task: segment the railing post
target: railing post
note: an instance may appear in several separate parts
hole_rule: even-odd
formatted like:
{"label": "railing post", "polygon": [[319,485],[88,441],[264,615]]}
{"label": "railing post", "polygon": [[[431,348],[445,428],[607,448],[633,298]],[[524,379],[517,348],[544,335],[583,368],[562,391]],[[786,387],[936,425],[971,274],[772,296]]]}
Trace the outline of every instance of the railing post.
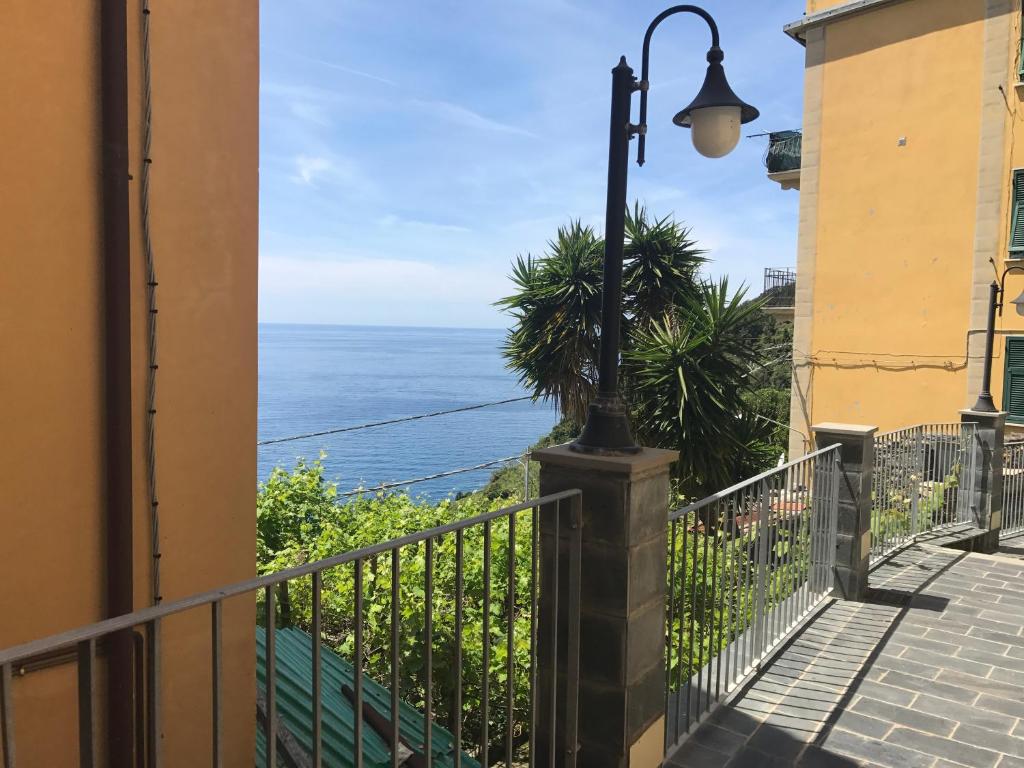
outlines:
{"label": "railing post", "polygon": [[[669,491],[669,468],[678,453],[648,448],[632,456],[604,456],[578,453],[561,446],[537,451],[531,457],[540,464],[540,495],[577,488],[582,491],[581,591],[579,607],[582,637],[579,665],[578,764],[590,768],[657,768],[664,758],[665,635],[667,534]],[[551,611],[544,609],[554,601],[549,589],[553,582],[567,590],[567,574],[555,581],[548,576],[555,561],[555,547],[561,547],[560,563],[567,568],[571,530],[565,517],[555,540],[552,514],[541,514],[541,601],[539,638],[550,636]],[[564,690],[568,665],[560,662],[557,677],[547,668],[549,654],[542,646],[539,656],[540,701],[546,701],[544,687],[556,684]],[[538,717],[538,754],[545,755],[552,738],[562,742],[563,733],[552,733],[545,717]],[[569,599],[557,599],[561,637],[568,623]],[[566,763],[564,752],[558,765]]]}
{"label": "railing post", "polygon": [[768,575],[768,535],[772,527],[771,518],[771,502],[768,483],[763,481],[760,494],[761,498],[759,517],[757,524],[756,555],[755,605],[754,628],[754,664],[759,665],[760,658],[765,651],[766,645],[764,626],[766,610],[766,591]]}
{"label": "railing post", "polygon": [[874,436],[878,427],[831,423],[822,423],[813,427],[816,443],[820,446],[839,445],[838,507],[836,511],[836,558],[833,593],[837,598],[862,601],[867,593],[871,538],[872,481],[874,468]]}
{"label": "railing post", "polygon": [[914,427],[915,467],[911,480],[911,536],[915,537],[921,531],[919,518],[920,504],[920,491],[927,465],[925,453],[924,434],[924,426]]}
{"label": "railing post", "polygon": [[1000,532],[1002,527],[1003,493],[1003,470],[1006,412],[991,413],[968,410],[962,410],[961,415],[962,424],[976,424],[974,444],[969,447],[972,467],[966,467],[969,482],[965,483],[969,499],[969,509],[973,512],[974,523],[986,533],[974,546],[979,552],[992,553],[998,549]]}

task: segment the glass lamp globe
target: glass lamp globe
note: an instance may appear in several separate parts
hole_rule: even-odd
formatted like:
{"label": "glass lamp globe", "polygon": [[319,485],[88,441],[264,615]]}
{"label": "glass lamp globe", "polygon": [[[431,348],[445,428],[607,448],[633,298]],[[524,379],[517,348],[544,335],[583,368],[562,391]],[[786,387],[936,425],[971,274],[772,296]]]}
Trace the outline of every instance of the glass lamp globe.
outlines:
{"label": "glass lamp globe", "polygon": [[741,108],[737,106],[719,106],[696,109],[691,112],[691,125],[693,145],[700,154],[709,158],[720,158],[730,153],[737,145],[740,138]]}
{"label": "glass lamp globe", "polygon": [[1024,291],[1018,297],[1011,302],[1015,307],[1016,311],[1018,315],[1024,316]]}
{"label": "glass lamp globe", "polygon": [[709,64],[704,82],[696,98],[687,106],[673,117],[675,125],[692,129],[694,146],[700,154],[712,158],[722,157],[732,151],[738,143],[740,136],[740,126],[756,119],[760,115],[757,109],[739,99],[729,86],[721,63],[725,56],[720,48],[713,48],[706,54]]}

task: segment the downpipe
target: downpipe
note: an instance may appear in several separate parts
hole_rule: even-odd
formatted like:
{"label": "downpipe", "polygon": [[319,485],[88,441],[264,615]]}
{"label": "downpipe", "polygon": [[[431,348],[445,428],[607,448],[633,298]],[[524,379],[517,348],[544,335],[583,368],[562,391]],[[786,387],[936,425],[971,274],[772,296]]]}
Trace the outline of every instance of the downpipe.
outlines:
{"label": "downpipe", "polygon": [[[131,344],[127,36],[127,0],[99,0],[102,164],[102,217],[104,446],[105,502],[105,617],[112,617],[130,613],[133,607],[132,502]],[[130,630],[112,635],[107,670],[107,745],[111,768],[132,768],[134,753],[134,705],[133,642]]]}

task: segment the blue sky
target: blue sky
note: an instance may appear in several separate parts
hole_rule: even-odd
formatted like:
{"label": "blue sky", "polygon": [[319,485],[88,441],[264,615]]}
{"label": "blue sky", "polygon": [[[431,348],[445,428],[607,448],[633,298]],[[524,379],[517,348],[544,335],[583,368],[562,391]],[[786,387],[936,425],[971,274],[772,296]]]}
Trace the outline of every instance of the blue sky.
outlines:
{"label": "blue sky", "polygon": [[[511,289],[506,277],[516,253],[541,253],[558,226],[576,217],[602,231],[606,176],[610,70],[624,53],[639,75],[641,41],[648,22],[668,4],[646,0],[476,0],[290,0],[261,2],[260,321],[504,328],[509,320],[490,305]],[[671,124],[671,116],[694,97],[703,79],[709,30],[697,17],[682,14],[663,23],[653,39],[647,165],[630,167],[630,198],[686,223],[713,260],[706,271],[759,286],[763,267],[794,265],[798,195],[767,181],[761,161],[765,139],[747,139],[727,158],[709,161],[693,151],[688,132]],[[737,95],[761,109],[761,119],[745,127],[744,134],[800,127],[803,49],[780,32],[783,24],[801,16],[804,0],[708,0],[705,7],[719,20],[728,77]]]}

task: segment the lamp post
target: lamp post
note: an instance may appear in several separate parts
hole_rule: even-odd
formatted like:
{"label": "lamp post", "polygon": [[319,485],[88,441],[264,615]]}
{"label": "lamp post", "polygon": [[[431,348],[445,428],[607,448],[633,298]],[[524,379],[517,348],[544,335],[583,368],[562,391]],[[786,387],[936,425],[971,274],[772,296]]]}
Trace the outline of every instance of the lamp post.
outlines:
{"label": "lamp post", "polygon": [[[637,164],[643,166],[645,159],[646,124],[650,42],[654,31],[666,18],[679,13],[696,14],[708,24],[711,34],[711,46],[707,54],[708,67],[703,85],[694,100],[674,116],[673,123],[691,129],[694,146],[704,156],[715,158],[728,154],[739,143],[740,125],[758,118],[759,110],[739,99],[729,86],[721,63],[724,55],[720,47],[718,27],[709,13],[695,5],[678,5],[663,11],[649,25],[643,41],[641,78],[638,82],[623,55],[612,71],[612,89],[600,345],[598,395],[589,407],[587,421],[580,436],[569,446],[574,450],[587,453],[630,454],[641,450],[633,441],[627,409],[619,394],[618,381],[622,308],[622,280],[629,141],[638,135]],[[630,122],[631,100],[634,91],[640,91],[639,124]]]}
{"label": "lamp post", "polygon": [[[1012,265],[1005,268],[998,280],[991,283],[985,345],[985,353],[982,386],[977,400],[972,410],[979,412],[994,413],[998,411],[993,401],[991,390],[991,375],[995,329],[995,321],[997,310],[1001,317],[1004,302],[1003,297],[1005,293],[1005,281],[1008,274],[1015,271],[1024,271],[1024,266]],[[1024,291],[1018,297],[1011,302],[1016,308],[1018,314],[1024,316]]]}

